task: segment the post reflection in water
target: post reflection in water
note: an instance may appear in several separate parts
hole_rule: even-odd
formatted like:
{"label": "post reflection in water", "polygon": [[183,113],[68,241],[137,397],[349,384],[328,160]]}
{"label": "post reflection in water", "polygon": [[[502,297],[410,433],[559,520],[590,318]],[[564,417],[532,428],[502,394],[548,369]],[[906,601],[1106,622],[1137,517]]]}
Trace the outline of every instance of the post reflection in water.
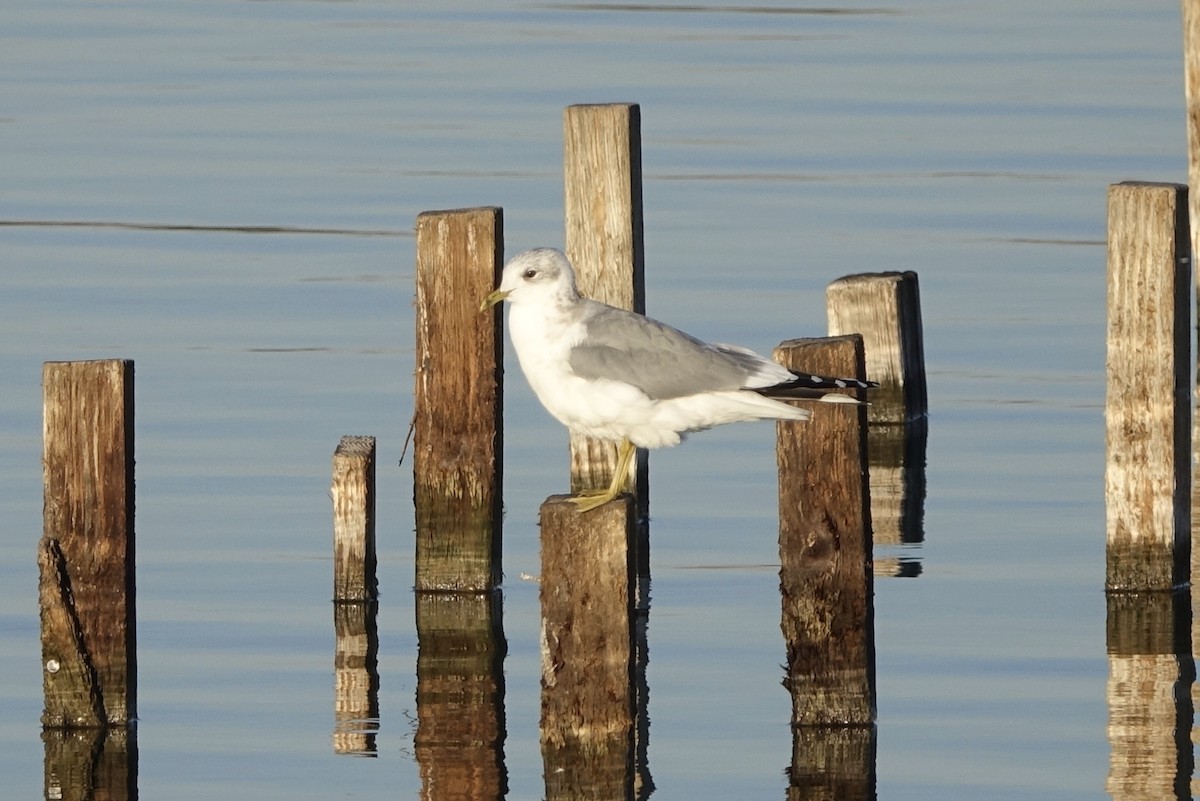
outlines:
{"label": "post reflection in water", "polygon": [[63,729],[47,728],[42,733],[45,750],[44,773],[44,798],[65,801],[100,798],[116,801],[136,801],[138,794],[137,788],[138,758],[136,732],[133,727],[113,726],[108,727]]}
{"label": "post reflection in water", "polygon": [[508,792],[503,750],[506,733],[504,707],[504,659],[507,651],[502,622],[502,602],[499,590],[483,593],[416,592],[416,621],[418,637],[417,680],[417,727],[413,745],[421,776],[421,798],[430,801],[447,801],[451,799],[501,799]]}
{"label": "post reflection in water", "polygon": [[[926,446],[928,434],[927,418],[923,416],[897,423],[868,423],[869,486],[873,540],[874,547],[916,545],[924,542],[924,505],[926,494]],[[878,576],[915,577],[921,574],[921,563],[915,560],[875,555],[873,572]]]}
{"label": "post reflection in water", "polygon": [[335,634],[335,691],[333,747],[336,754],[376,757],[376,737],[379,727],[379,699],[377,601],[364,602],[339,602],[334,604]]}
{"label": "post reflection in water", "polygon": [[1191,737],[1194,712],[1191,691],[1196,674],[1191,647],[1191,600],[1188,592],[1107,593],[1107,649],[1109,662],[1108,699],[1109,712],[1108,737],[1111,748],[1111,760],[1106,789],[1115,801],[1148,801],[1152,799],[1191,799],[1190,783],[1194,765]]}

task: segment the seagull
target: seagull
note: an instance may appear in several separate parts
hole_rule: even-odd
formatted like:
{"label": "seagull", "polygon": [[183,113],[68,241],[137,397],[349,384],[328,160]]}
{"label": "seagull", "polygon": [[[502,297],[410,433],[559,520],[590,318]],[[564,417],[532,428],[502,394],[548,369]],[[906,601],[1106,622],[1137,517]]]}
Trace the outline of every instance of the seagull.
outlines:
{"label": "seagull", "polygon": [[859,400],[844,394],[825,394],[836,389],[867,389],[878,385],[873,382],[796,373],[774,361],[742,347],[705,342],[654,319],[580,296],[570,261],[556,248],[538,248],[515,255],[504,267],[499,287],[482,301],[481,312],[507,299],[509,307],[509,332],[524,375],[544,408],[573,433],[619,444],[617,466],[608,489],[586,491],[570,498],[582,513],[599,507],[621,495],[637,449],[677,446],[687,434],[732,422],[772,419],[802,421],[810,418],[810,411],[774,399],[778,397],[859,404]]}

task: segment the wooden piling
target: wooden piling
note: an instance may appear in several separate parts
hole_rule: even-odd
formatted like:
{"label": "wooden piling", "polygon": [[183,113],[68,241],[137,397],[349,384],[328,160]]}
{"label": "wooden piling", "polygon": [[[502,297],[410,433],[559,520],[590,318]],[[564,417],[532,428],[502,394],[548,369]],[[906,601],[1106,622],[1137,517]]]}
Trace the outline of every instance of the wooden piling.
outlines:
{"label": "wooden piling", "polygon": [[417,724],[413,746],[421,777],[421,799],[428,801],[447,799],[503,799],[508,791],[504,759],[505,723],[504,700],[504,659],[507,648],[502,626],[502,596],[499,591],[484,593],[416,593],[416,624],[418,640],[417,673]]}
{"label": "wooden piling", "polygon": [[[564,110],[565,251],[576,272],[579,291],[585,296],[618,307],[644,313],[642,186],[641,172],[640,107],[636,104],[620,103],[597,105],[573,105]],[[584,437],[571,436],[571,493],[609,487],[616,464],[616,448],[613,444]],[[646,454],[639,450],[634,471],[634,487],[643,515],[647,509]]]}
{"label": "wooden piling", "polygon": [[635,502],[631,496],[624,494],[611,503],[583,514],[564,496],[552,496],[541,506],[542,546],[541,575],[542,641],[542,692],[541,737],[547,787],[546,798],[631,798],[634,784],[635,711],[634,660],[636,559],[630,540],[636,536]]}
{"label": "wooden piling", "polygon": [[416,366],[414,445],[414,497],[416,516],[416,586],[418,590],[485,591],[501,581],[502,455],[502,317],[498,307],[490,313],[480,313],[480,302],[498,283],[503,261],[502,210],[493,207],[421,213],[417,219]]}
{"label": "wooden piling", "polygon": [[1190,556],[1190,337],[1189,315],[1191,286],[1186,187],[1177,184],[1121,183],[1108,187],[1108,304],[1106,429],[1107,589],[1111,591],[1168,590],[1188,581]]}
{"label": "wooden piling", "polygon": [[44,423],[44,533],[38,551],[42,657],[45,708],[41,721],[46,728],[102,727],[128,724],[136,718],[136,677],[134,493],[134,401],[132,360],[46,362],[43,367]]}
{"label": "wooden piling", "polygon": [[828,284],[826,291],[829,336],[858,333],[863,336],[867,377],[881,386],[871,390],[868,410],[871,512],[874,544],[896,544],[923,541],[927,396],[918,278],[914,271],[848,275]]}
{"label": "wooden piling", "polygon": [[923,336],[917,272],[908,271],[847,275],[827,285],[828,334],[832,336],[856,333],[863,335],[867,377],[881,385],[870,392],[869,423],[902,423],[927,414],[927,394],[924,365]]}
{"label": "wooden piling", "polygon": [[377,597],[375,523],[376,438],[371,436],[342,436],[333,456],[331,491],[334,511],[334,601],[357,602],[373,600]]}
{"label": "wooden piling", "polygon": [[[866,439],[866,406],[849,404],[811,403],[812,418],[806,422],[778,421],[777,426],[777,456],[779,468],[782,624],[787,656],[785,683],[793,700],[792,726],[823,726],[872,725],[875,713],[875,679],[873,625],[873,586]],[[865,371],[862,337],[852,335],[833,338],[789,340],[774,350],[774,358],[795,371],[863,378]]]}

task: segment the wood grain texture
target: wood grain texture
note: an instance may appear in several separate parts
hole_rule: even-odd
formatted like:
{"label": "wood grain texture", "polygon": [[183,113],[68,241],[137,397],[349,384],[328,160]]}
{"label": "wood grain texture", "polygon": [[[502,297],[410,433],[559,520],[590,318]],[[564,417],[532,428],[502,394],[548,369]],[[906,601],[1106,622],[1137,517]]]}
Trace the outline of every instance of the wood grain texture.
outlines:
{"label": "wood grain texture", "polygon": [[829,283],[826,293],[829,336],[857,333],[863,337],[867,377],[881,385],[868,393],[871,513],[875,544],[923,541],[923,507],[925,491],[925,456],[928,408],[918,277],[914,271],[853,274]]}
{"label": "wood grain texture", "polygon": [[415,422],[414,427],[414,498],[417,525],[416,580],[417,590],[482,591],[496,586],[501,578],[502,456],[502,318],[499,308],[480,313],[480,302],[498,283],[503,261],[502,211],[498,208],[422,212],[417,221]]}
{"label": "wood grain texture", "polygon": [[[565,253],[575,269],[580,294],[613,306],[645,313],[640,124],[640,108],[637,104],[614,104],[569,106],[564,113],[564,175]],[[608,487],[616,464],[616,445],[584,437],[570,436],[571,493]],[[646,506],[645,453],[640,451],[633,473],[636,491],[644,513]]]}
{"label": "wood grain texture", "polygon": [[129,724],[136,716],[136,674],[134,497],[133,362],[123,360],[46,363],[43,367],[44,423],[44,533],[38,555],[45,709],[42,720],[45,727],[79,727]]}
{"label": "wood grain texture", "polygon": [[[871,725],[875,714],[872,560],[866,442],[866,406],[815,403],[809,422],[777,421],[777,455],[779,470],[782,624],[787,656],[785,684],[793,697],[792,725]],[[865,370],[861,336],[852,335],[833,338],[790,340],[777,347],[773,357],[792,370],[862,378]]]}
{"label": "wood grain texture", "polygon": [[1123,183],[1108,187],[1108,288],[1106,434],[1107,590],[1166,590],[1187,581],[1190,561],[1190,300],[1191,290],[1186,188],[1175,184]]}
{"label": "wood grain texture", "polygon": [[870,392],[869,423],[902,423],[927,414],[927,399],[918,277],[914,271],[848,275],[829,283],[826,292],[829,336],[858,333],[863,337],[867,378],[881,384]]}
{"label": "wood grain texture", "polygon": [[636,572],[632,543],[636,527],[634,498],[627,494],[593,511],[582,513],[564,496],[553,496],[541,506],[542,551],[541,594],[542,622],[542,693],[541,738],[547,778],[547,798],[627,798],[633,789],[635,701],[634,672],[634,607]]}
{"label": "wood grain texture", "polygon": [[375,599],[377,594],[375,522],[376,438],[369,436],[343,436],[333,455],[331,490],[334,514],[334,601],[365,601]]}

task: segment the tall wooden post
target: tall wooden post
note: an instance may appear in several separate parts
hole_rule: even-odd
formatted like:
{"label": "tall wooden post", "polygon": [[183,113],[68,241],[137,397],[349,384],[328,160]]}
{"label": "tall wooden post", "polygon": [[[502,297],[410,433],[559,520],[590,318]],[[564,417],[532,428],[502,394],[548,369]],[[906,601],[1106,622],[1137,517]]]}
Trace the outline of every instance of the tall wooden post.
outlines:
{"label": "tall wooden post", "polygon": [[376,439],[370,436],[343,436],[334,453],[331,490],[334,509],[334,601],[359,602],[374,600],[377,595],[375,525],[375,491]]}
{"label": "tall wooden post", "polygon": [[490,208],[423,212],[417,219],[416,368],[414,454],[414,496],[416,516],[416,586],[417,590],[485,591],[501,581],[502,455],[502,316],[498,308],[490,314],[479,313],[480,301],[496,287],[503,266],[502,209]]}
{"label": "tall wooden post", "polygon": [[1108,187],[1108,302],[1106,427],[1107,589],[1111,591],[1167,590],[1188,581],[1190,554],[1190,301],[1191,289],[1186,187],[1174,184],[1122,183]]}
{"label": "tall wooden post", "polygon": [[[620,103],[600,105],[572,105],[564,112],[564,167],[566,232],[565,251],[576,272],[579,289],[584,296],[644,314],[642,187],[641,177],[640,106]],[[575,436],[571,438],[571,492],[608,487],[616,462],[616,448],[612,444]],[[646,513],[646,453],[638,452],[635,490],[641,512]]]}
{"label": "tall wooden post", "polygon": [[41,723],[48,728],[102,727],[128,724],[136,718],[136,654],[134,502],[134,402],[132,360],[48,362],[43,366],[44,420],[44,533],[39,549],[42,660],[45,708]]}
{"label": "tall wooden post", "polygon": [[[862,405],[811,403],[812,417],[808,422],[777,421],[777,455],[779,466],[782,625],[788,657],[785,683],[793,698],[792,726],[871,726],[875,716],[875,677],[873,623],[873,586],[866,442],[866,407]],[[797,372],[863,377],[865,373],[862,338],[855,335],[832,338],[789,340],[774,350],[775,360]]]}

